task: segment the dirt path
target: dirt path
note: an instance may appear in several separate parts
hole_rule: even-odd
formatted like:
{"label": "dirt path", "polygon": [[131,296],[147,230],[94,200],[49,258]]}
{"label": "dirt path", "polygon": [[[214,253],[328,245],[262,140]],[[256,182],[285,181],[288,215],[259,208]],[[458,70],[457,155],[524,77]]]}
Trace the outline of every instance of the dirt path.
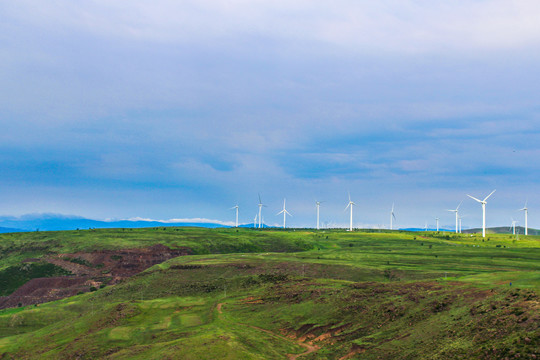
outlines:
{"label": "dirt path", "polygon": [[[307,350],[300,354],[287,354],[287,360],[295,360],[302,356],[304,356],[314,352],[320,348],[317,346],[308,344],[298,340],[296,342],[299,346],[303,347]],[[272,336],[277,337],[283,340],[287,341],[291,341],[291,339],[275,333],[269,330],[261,328],[256,326],[240,323],[237,324],[241,325],[246,326],[266,333]],[[223,313],[222,309],[223,303],[218,303],[216,308],[219,314]]]}

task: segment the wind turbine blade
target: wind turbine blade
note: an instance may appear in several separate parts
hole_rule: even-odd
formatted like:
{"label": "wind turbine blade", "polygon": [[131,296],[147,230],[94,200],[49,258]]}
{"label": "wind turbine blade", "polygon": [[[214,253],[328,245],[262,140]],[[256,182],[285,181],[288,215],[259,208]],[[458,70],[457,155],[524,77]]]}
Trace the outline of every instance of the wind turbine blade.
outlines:
{"label": "wind turbine blade", "polygon": [[394,214],[395,213],[392,213],[393,219],[396,220],[396,218]]}
{"label": "wind turbine blade", "polygon": [[456,212],[458,210],[461,205],[463,201],[461,201],[456,209]]}
{"label": "wind turbine blade", "polygon": [[279,212],[276,214],[276,216],[281,214],[285,211],[283,210]]}
{"label": "wind turbine blade", "polygon": [[393,215],[394,212],[394,202],[392,205],[392,210],[391,211]]}
{"label": "wind turbine blade", "polygon": [[467,194],[467,196],[471,198],[480,203],[482,203],[482,201],[474,197]]}
{"label": "wind turbine blade", "polygon": [[344,210],[345,211],[348,209],[351,204],[352,203],[349,203]]}
{"label": "wind turbine blade", "polygon": [[349,204],[351,201],[350,192],[348,190],[348,194]]}
{"label": "wind turbine blade", "polygon": [[496,190],[493,190],[483,201],[485,202]]}
{"label": "wind turbine blade", "polygon": [[262,203],[261,196],[260,198],[260,193],[258,193],[259,203],[260,205]]}

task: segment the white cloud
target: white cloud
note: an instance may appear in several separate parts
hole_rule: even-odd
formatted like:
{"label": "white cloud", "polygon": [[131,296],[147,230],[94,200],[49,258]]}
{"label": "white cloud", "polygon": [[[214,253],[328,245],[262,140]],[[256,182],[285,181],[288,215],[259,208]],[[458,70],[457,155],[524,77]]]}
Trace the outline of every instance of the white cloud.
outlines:
{"label": "white cloud", "polygon": [[[212,219],[200,218],[187,218],[169,219],[165,220],[157,219],[145,218],[137,217],[126,219],[128,221],[132,221],[159,222],[164,224],[183,223],[201,223],[208,224],[206,223],[214,224],[218,224],[226,226],[235,226],[235,222],[229,221],[225,221]],[[118,221],[114,220],[109,219],[106,221]]]}
{"label": "white cloud", "polygon": [[245,37],[255,37],[263,40],[272,38],[297,44],[301,42],[323,42],[360,51],[381,50],[411,53],[444,52],[480,50],[504,50],[538,45],[540,41],[540,23],[537,19],[540,9],[540,3],[532,0],[512,1],[501,0],[489,1],[419,1],[407,0],[373,1],[354,1],[344,0],[330,3],[326,1],[292,1],[202,0],[182,1],[160,0],[151,2],[143,1],[74,1],[65,0],[56,2],[20,1],[3,5],[4,12],[15,18],[47,28],[84,31],[108,38],[113,37],[143,41],[176,42],[195,42],[238,40]]}

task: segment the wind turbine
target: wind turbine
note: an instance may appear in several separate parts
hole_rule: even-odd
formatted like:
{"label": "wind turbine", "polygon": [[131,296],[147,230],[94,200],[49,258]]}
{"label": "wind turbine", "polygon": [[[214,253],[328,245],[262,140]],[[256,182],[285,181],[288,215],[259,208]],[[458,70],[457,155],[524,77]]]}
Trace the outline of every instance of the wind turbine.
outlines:
{"label": "wind turbine", "polygon": [[517,234],[516,233],[516,223],[519,221],[517,221],[512,218],[512,223],[511,227],[513,231],[513,235]]}
{"label": "wind turbine", "polygon": [[319,227],[319,220],[320,206],[321,202],[320,201],[316,201],[317,217],[317,228],[316,226],[317,230],[321,229]]}
{"label": "wind turbine", "polygon": [[524,211],[525,213],[525,235],[528,235],[528,210],[527,205],[528,201],[526,201],[525,206],[521,209],[518,211]]}
{"label": "wind turbine", "polygon": [[283,214],[283,227],[285,230],[286,226],[286,215],[292,216],[286,209],[285,203],[286,205],[286,199],[284,199],[284,202],[283,209],[275,215]]}
{"label": "wind turbine", "polygon": [[486,219],[485,212],[485,208],[487,201],[486,203],[487,199],[497,190],[493,190],[484,200],[480,200],[467,194],[467,196],[480,203],[481,203],[482,207],[483,215],[483,231],[482,233],[484,238],[485,236],[485,223]]}
{"label": "wind turbine", "polygon": [[263,204],[261,200],[260,194],[258,194],[259,201],[258,205],[259,209],[258,215],[259,221],[259,226],[257,227],[261,228],[262,224],[262,209],[263,205],[265,207],[267,206]]}
{"label": "wind turbine", "polygon": [[446,211],[455,212],[456,220],[456,228],[455,232],[458,233],[458,226],[459,210],[460,205],[461,207],[462,202],[463,201],[461,201],[457,208],[454,210],[448,210]]}
{"label": "wind turbine", "polygon": [[436,221],[436,227],[438,233],[439,231],[439,219],[437,216]]}
{"label": "wind turbine", "polygon": [[348,193],[349,200],[348,204],[345,209],[344,211],[346,211],[350,206],[350,226],[349,231],[353,231],[353,206],[357,205],[355,203],[351,201],[350,193]]}
{"label": "wind turbine", "polygon": [[253,227],[256,228],[257,220],[258,215],[256,213],[254,220]]}
{"label": "wind turbine", "polygon": [[238,227],[238,216],[239,206],[237,205],[233,206],[235,207],[230,208],[230,210],[235,209],[236,209],[236,218],[235,227]]}
{"label": "wind turbine", "polygon": [[392,206],[390,218],[390,230],[393,230],[393,220],[395,220],[396,219],[394,213],[394,204],[393,202]]}

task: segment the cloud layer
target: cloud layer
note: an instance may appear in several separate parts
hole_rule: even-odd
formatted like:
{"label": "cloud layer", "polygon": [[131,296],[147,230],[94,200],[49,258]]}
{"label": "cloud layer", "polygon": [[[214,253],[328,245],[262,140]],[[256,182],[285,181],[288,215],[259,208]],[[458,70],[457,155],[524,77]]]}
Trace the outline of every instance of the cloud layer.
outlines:
{"label": "cloud layer", "polygon": [[[56,1],[50,4],[31,0],[0,4],[0,127],[0,195],[5,200],[1,213],[60,212],[105,218],[232,218],[227,208],[239,202],[245,222],[253,220],[259,191],[269,206],[268,221],[280,222],[274,215],[285,196],[293,214],[291,226],[312,225],[315,199],[326,200],[327,222],[347,223],[343,208],[348,190],[358,199],[358,223],[385,224],[391,203],[395,202],[399,226],[422,226],[446,215],[452,225],[452,214],[443,212],[472,192],[480,196],[498,187],[491,212],[494,225],[508,224],[527,197],[532,207],[538,202],[539,145],[540,24],[536,19],[540,5],[533,1],[381,1],[341,1],[331,4],[320,1],[146,1]],[[478,225],[481,214],[473,202],[465,206],[470,227]],[[532,208],[530,226],[535,224]]]}

